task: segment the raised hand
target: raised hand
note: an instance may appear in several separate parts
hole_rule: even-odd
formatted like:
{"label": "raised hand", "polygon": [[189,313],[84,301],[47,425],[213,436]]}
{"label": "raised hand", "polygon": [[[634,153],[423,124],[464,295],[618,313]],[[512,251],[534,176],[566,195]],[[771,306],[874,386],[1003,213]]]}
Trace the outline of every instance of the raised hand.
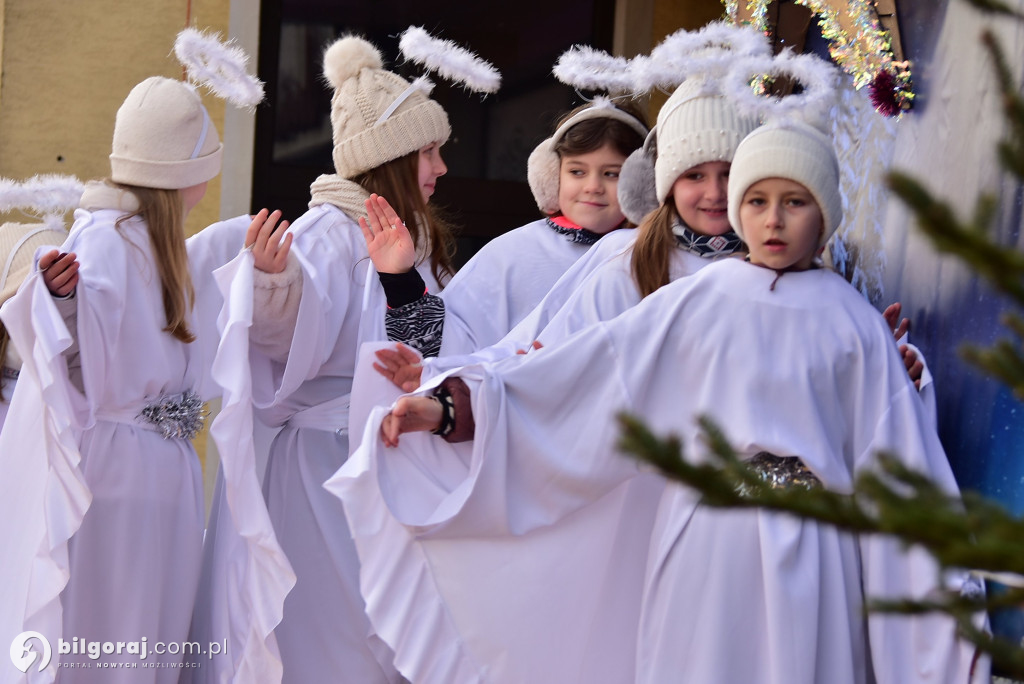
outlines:
{"label": "raised hand", "polygon": [[409,272],[415,265],[416,251],[413,240],[404,223],[398,216],[386,199],[376,194],[372,194],[365,202],[367,218],[360,217],[359,222],[368,250],[369,255],[378,273],[392,274]]}
{"label": "raised hand", "polygon": [[920,390],[924,367],[923,363],[919,359],[917,353],[907,345],[901,345],[899,348],[906,370],[916,389]]}
{"label": "raised hand", "polygon": [[40,269],[43,273],[43,279],[51,295],[62,297],[69,295],[75,290],[79,277],[78,272],[80,265],[74,253],[62,253],[55,249],[41,256],[38,263]]}
{"label": "raised hand", "polygon": [[245,239],[245,249],[252,249],[256,268],[267,273],[280,273],[285,269],[292,239],[292,234],[286,232],[290,222],[286,221],[278,223],[281,217],[281,213],[278,209],[271,213],[266,209],[262,209],[259,213],[252,217],[252,221],[247,231]]}
{"label": "raised hand", "polygon": [[374,362],[373,367],[382,375],[390,380],[393,384],[404,392],[412,392],[419,386],[422,372],[421,358],[415,351],[399,342],[394,349],[382,349],[374,352],[380,363]]}
{"label": "raised hand", "polygon": [[901,310],[902,310],[901,303],[897,302],[887,307],[883,312],[883,316],[888,324],[896,340],[900,339],[910,330],[910,321],[907,317],[900,320]]}
{"label": "raised hand", "polygon": [[393,447],[398,445],[400,435],[409,432],[437,430],[441,423],[443,410],[440,401],[433,397],[407,396],[399,399],[392,410],[384,419],[381,426],[381,438],[386,446]]}

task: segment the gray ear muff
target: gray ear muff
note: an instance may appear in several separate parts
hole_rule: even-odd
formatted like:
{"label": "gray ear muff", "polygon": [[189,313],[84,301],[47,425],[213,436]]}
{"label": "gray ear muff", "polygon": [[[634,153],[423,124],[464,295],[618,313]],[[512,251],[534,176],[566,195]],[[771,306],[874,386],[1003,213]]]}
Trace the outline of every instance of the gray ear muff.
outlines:
{"label": "gray ear muff", "polygon": [[621,211],[632,224],[639,225],[644,217],[659,206],[655,185],[656,129],[652,128],[642,147],[631,153],[621,168],[617,193]]}

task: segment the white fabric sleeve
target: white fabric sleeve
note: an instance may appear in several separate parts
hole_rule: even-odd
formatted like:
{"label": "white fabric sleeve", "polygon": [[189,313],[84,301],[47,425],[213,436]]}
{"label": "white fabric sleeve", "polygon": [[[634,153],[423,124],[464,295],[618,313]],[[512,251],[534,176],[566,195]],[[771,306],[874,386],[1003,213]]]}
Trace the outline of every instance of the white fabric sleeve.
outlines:
{"label": "white fabric sleeve", "polygon": [[293,255],[289,255],[286,267],[280,274],[269,273],[254,269],[254,304],[251,343],[262,353],[272,359],[283,360],[288,354],[297,320],[302,292],[302,274],[298,261]]}

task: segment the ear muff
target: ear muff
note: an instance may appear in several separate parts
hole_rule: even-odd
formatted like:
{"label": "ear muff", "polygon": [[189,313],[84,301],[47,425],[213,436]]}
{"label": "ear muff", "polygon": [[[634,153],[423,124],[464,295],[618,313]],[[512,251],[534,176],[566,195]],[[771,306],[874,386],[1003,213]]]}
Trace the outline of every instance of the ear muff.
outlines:
{"label": "ear muff", "polygon": [[632,152],[622,166],[618,184],[618,199],[621,211],[632,224],[639,225],[645,216],[659,207],[655,186],[655,161],[657,145],[656,140],[656,129],[652,129],[648,135],[643,146]]}
{"label": "ear muff", "polygon": [[540,210],[546,215],[555,214],[559,208],[558,199],[560,164],[560,159],[554,148],[554,137],[543,140],[531,153],[528,160],[527,179],[534,198]]}

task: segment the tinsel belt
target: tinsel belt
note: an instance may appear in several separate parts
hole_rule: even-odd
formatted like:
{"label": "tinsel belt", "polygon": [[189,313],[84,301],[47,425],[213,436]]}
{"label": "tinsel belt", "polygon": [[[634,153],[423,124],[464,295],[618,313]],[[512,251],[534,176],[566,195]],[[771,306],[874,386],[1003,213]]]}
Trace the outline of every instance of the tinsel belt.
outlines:
{"label": "tinsel belt", "polygon": [[[765,452],[760,452],[746,462],[746,466],[773,489],[814,489],[822,486],[820,479],[797,457],[781,457]],[[739,484],[736,490],[741,494],[750,494],[749,487],[744,484]]]}
{"label": "tinsel belt", "polygon": [[148,403],[140,410],[99,410],[96,414],[97,419],[142,427],[159,433],[166,439],[193,439],[202,429],[206,415],[203,402],[199,395],[191,389],[181,393],[162,396]]}

